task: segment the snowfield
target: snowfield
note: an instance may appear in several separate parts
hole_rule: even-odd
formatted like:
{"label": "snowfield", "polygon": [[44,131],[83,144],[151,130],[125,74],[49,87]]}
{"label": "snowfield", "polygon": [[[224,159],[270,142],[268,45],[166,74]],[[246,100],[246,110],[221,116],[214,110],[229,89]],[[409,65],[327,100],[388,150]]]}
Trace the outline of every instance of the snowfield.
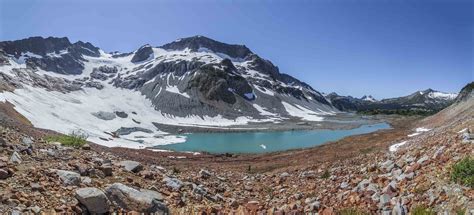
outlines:
{"label": "snowfield", "polygon": [[[103,89],[87,88],[83,90],[64,93],[27,86],[23,89],[17,89],[13,92],[4,92],[0,94],[0,102],[8,101],[14,105],[16,110],[28,119],[35,127],[49,129],[66,134],[79,130],[86,132],[89,136],[89,140],[99,144],[111,147],[119,146],[133,148],[140,148],[158,145],[177,143],[186,141],[184,136],[170,135],[157,129],[152,123],[155,122],[163,124],[187,126],[218,127],[237,125],[245,125],[251,122],[264,122],[269,120],[255,119],[243,116],[235,119],[226,119],[219,115],[213,117],[209,116],[200,117],[191,115],[186,117],[179,117],[163,114],[159,111],[155,110],[151,102],[138,92],[107,86]],[[121,127],[138,127],[148,129],[153,133],[136,132],[116,138],[111,141],[103,140],[112,137],[104,132],[114,132]],[[113,113],[117,111],[128,113],[128,118],[115,117],[111,120],[103,120],[93,115],[93,113],[102,112]]]}

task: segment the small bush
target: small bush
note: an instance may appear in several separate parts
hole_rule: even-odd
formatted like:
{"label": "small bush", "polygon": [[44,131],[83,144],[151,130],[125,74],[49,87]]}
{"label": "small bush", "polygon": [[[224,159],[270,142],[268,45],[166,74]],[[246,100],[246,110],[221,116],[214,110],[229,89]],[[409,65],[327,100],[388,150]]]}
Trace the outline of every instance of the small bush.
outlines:
{"label": "small bush", "polygon": [[469,187],[474,188],[474,157],[467,157],[453,165],[451,175],[451,180],[455,182]]}
{"label": "small bush", "polygon": [[418,205],[418,206],[413,207],[411,211],[411,214],[414,215],[436,215],[436,213],[431,209],[427,207],[422,205]]}
{"label": "small bush", "polygon": [[466,213],[466,209],[461,208],[457,207],[459,208],[455,208],[455,211],[457,215],[465,215]]}
{"label": "small bush", "polygon": [[62,144],[60,145],[74,147],[78,148],[86,144],[88,136],[84,132],[78,131],[73,131],[71,134],[67,135],[60,135],[50,136],[45,139],[49,142],[58,142]]}
{"label": "small bush", "polygon": [[330,174],[328,170],[324,170],[326,171],[322,174],[324,175],[321,175],[322,180],[323,179],[326,179],[330,177]]}
{"label": "small bush", "polygon": [[363,211],[356,208],[345,208],[347,209],[343,209],[337,212],[339,213],[336,214],[341,215],[366,215],[370,213],[368,213]]}

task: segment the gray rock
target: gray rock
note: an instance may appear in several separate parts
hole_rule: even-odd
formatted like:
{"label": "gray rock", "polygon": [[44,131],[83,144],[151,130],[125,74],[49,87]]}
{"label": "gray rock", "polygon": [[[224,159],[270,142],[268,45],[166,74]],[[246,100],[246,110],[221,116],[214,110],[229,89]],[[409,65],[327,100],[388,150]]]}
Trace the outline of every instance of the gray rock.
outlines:
{"label": "gray rock", "polygon": [[15,151],[15,153],[14,151],[11,157],[10,160],[11,163],[20,164],[22,161],[21,156]]}
{"label": "gray rock", "polygon": [[388,160],[384,162],[381,165],[382,170],[386,172],[390,172],[395,166],[394,162],[392,160]]}
{"label": "gray rock", "polygon": [[42,186],[38,183],[30,183],[31,190],[33,191],[37,191],[41,192],[45,191],[44,187]]}
{"label": "gray rock", "polygon": [[61,170],[57,170],[56,173],[59,177],[63,184],[67,186],[74,185],[79,185],[81,181],[81,177],[79,173],[69,171]]}
{"label": "gray rock", "polygon": [[87,209],[89,213],[96,214],[102,214],[108,212],[110,206],[109,201],[103,191],[99,189],[90,187],[88,188],[81,188],[77,190],[76,189],[76,194],[75,196],[81,204],[83,204]]}
{"label": "gray rock", "polygon": [[205,189],[203,185],[197,185],[193,184],[193,193],[198,194],[196,195],[201,195],[203,196],[207,194],[207,190]]}
{"label": "gray rock", "polygon": [[421,157],[417,162],[419,164],[424,165],[429,159],[429,157],[425,155],[426,156]]}
{"label": "gray rock", "polygon": [[380,206],[382,207],[390,203],[392,197],[391,196],[387,194],[384,194],[380,196],[379,199]]}
{"label": "gray rock", "polygon": [[115,113],[107,112],[103,111],[99,111],[91,114],[98,118],[104,120],[112,120],[116,118],[116,117]]}
{"label": "gray rock", "polygon": [[122,127],[118,129],[114,132],[114,133],[120,136],[121,135],[126,135],[136,132],[153,133],[153,131],[151,130],[139,127]]}
{"label": "gray rock", "polygon": [[30,137],[23,137],[22,139],[22,143],[27,146],[31,146],[33,143],[33,139]]}
{"label": "gray rock", "polygon": [[123,161],[118,165],[122,166],[127,171],[136,173],[142,170],[143,170],[143,166],[139,162],[128,160],[124,161]]}
{"label": "gray rock", "polygon": [[200,177],[206,179],[210,177],[211,175],[212,174],[208,171],[204,169],[201,169],[199,172]]}
{"label": "gray rock", "polygon": [[349,184],[347,182],[343,182],[340,184],[340,188],[343,189],[345,189],[349,187]]}
{"label": "gray rock", "polygon": [[401,205],[398,201],[397,203],[393,208],[391,214],[392,215],[406,215],[408,214],[408,210],[407,210],[406,206]]}
{"label": "gray rock", "polygon": [[88,185],[92,183],[92,179],[89,177],[82,177],[81,180],[82,183],[86,185]]}
{"label": "gray rock", "polygon": [[101,165],[100,169],[104,174],[104,176],[112,176],[113,174],[113,170],[112,166],[106,164],[102,164],[104,165]]}
{"label": "gray rock", "polygon": [[35,214],[39,214],[41,212],[41,208],[37,206],[34,206],[27,208]]}
{"label": "gray rock", "polygon": [[115,113],[118,117],[123,118],[127,118],[128,116],[128,114],[122,111],[116,111]]}
{"label": "gray rock", "polygon": [[298,176],[302,178],[307,178],[311,179],[312,178],[316,178],[316,174],[315,171],[305,171],[303,172]]}
{"label": "gray rock", "polygon": [[159,200],[163,197],[156,195],[156,192],[140,191],[122,184],[120,183],[115,183],[105,189],[108,199],[112,202],[114,202],[117,206],[126,210],[131,210],[146,213],[169,214],[169,210],[167,206]]}
{"label": "gray rock", "polygon": [[178,190],[183,186],[183,182],[180,180],[176,178],[165,177],[163,180],[164,183],[165,181],[166,186],[172,189],[173,190],[177,191]]}
{"label": "gray rock", "polygon": [[10,175],[8,171],[3,169],[0,169],[0,179],[5,179],[9,177],[10,177]]}
{"label": "gray rock", "polygon": [[280,174],[280,178],[285,178],[290,176],[291,175],[287,172],[284,172]]}

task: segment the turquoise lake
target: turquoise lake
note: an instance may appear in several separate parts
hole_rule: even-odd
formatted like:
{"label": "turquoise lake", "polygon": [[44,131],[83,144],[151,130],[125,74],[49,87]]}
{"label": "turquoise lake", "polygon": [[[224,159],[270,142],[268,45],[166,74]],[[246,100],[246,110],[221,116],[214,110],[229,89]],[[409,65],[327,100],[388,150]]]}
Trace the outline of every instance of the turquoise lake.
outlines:
{"label": "turquoise lake", "polygon": [[262,153],[289,150],[290,149],[306,148],[323,144],[327,142],[339,140],[347,136],[369,133],[382,129],[389,129],[390,125],[386,123],[376,123],[378,124],[364,125],[357,128],[345,130],[328,130],[324,129],[318,130],[279,131],[267,132],[243,132],[237,133],[233,132],[227,133],[198,133],[186,134],[187,139],[186,142],[159,146],[155,148],[177,151],[199,152],[220,153]]}

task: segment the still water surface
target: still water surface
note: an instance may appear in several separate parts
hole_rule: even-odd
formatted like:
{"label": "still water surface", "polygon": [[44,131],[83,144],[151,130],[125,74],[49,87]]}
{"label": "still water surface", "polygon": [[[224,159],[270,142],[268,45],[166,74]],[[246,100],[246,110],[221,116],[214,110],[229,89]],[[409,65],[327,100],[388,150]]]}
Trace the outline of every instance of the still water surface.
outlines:
{"label": "still water surface", "polygon": [[203,151],[211,153],[262,153],[280,151],[291,149],[305,148],[320,145],[327,142],[341,139],[348,136],[373,132],[382,129],[389,129],[390,125],[386,123],[376,123],[378,124],[364,125],[357,128],[345,130],[326,130],[328,129],[312,130],[284,131],[262,132],[222,133],[198,133],[186,134],[186,142],[174,144],[158,146],[157,148],[178,151],[182,151],[199,152]]}

